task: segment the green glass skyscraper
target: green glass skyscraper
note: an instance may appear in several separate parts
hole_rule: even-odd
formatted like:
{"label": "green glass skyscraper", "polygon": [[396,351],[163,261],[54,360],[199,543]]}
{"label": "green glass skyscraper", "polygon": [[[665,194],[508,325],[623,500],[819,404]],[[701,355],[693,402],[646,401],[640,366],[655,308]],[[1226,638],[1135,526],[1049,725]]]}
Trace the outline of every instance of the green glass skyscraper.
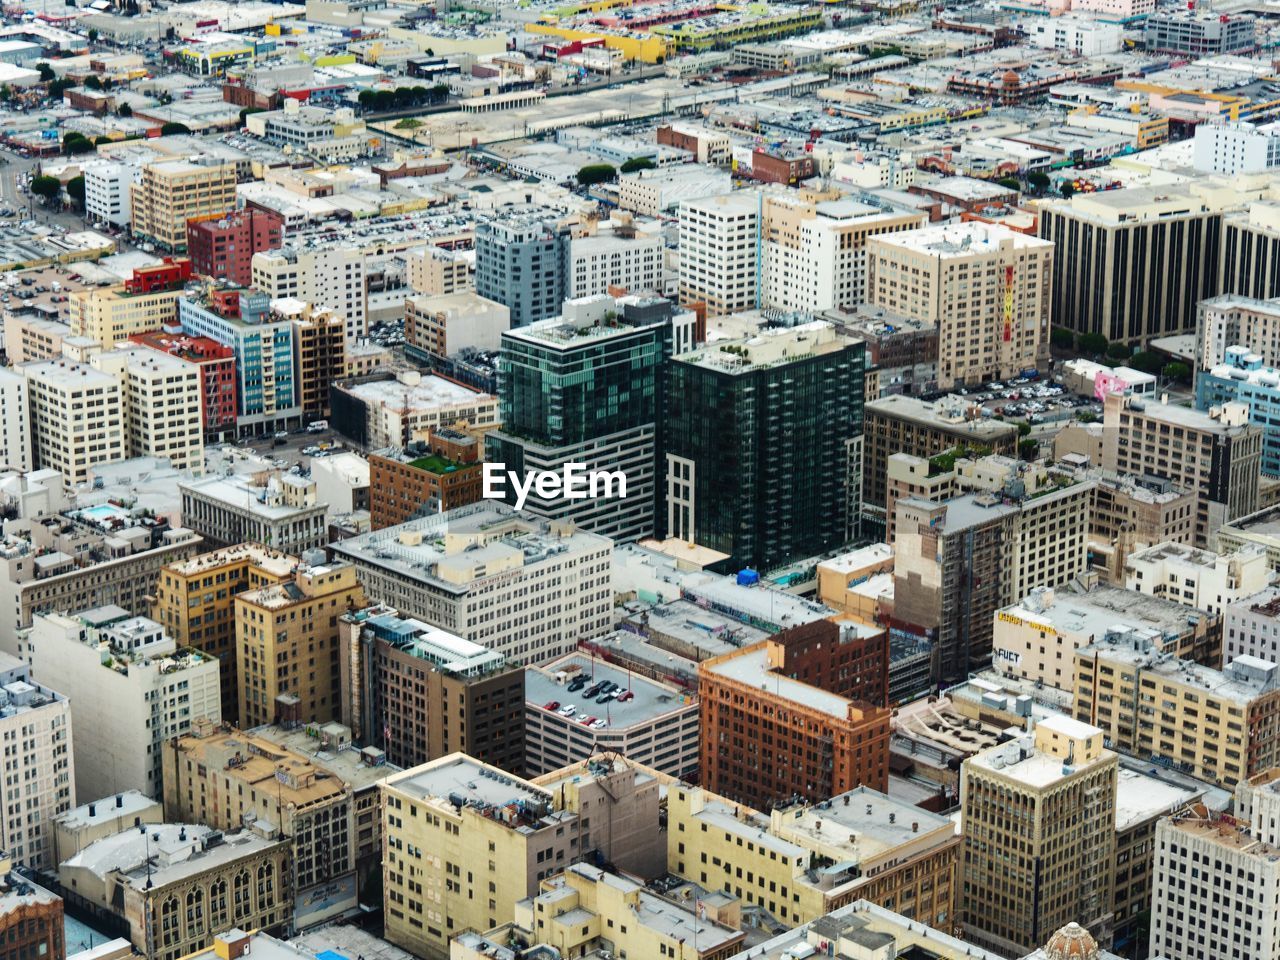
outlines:
{"label": "green glass skyscraper", "polygon": [[672,360],[666,379],[663,474],[665,510],[659,510],[659,532],[728,554],[732,565],[765,571],[842,546],[857,537],[860,506],[864,345],[843,337],[827,322],[814,321],[793,326],[764,327],[754,336],[712,343]]}
{"label": "green glass skyscraper", "polygon": [[[498,364],[502,428],[486,436],[486,460],[522,477],[533,471],[560,472],[566,463],[582,464],[586,471],[622,472],[626,479],[626,496],[573,500],[558,495],[543,497],[531,489],[523,509],[547,518],[572,520],[586,530],[625,542],[652,535],[656,497],[655,470],[663,371],[673,350],[691,348],[695,317],[658,298],[594,296],[564,303],[564,316],[504,332]],[[507,484],[505,500],[514,505],[515,495]]]}

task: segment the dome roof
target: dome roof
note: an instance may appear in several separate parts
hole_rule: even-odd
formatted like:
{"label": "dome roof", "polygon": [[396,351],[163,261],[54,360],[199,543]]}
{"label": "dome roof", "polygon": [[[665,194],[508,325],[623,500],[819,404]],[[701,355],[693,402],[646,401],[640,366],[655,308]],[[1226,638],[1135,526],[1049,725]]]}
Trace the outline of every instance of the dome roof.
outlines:
{"label": "dome roof", "polygon": [[1099,947],[1091,934],[1077,923],[1072,922],[1056,932],[1046,946],[1044,952],[1048,960],[1099,960],[1100,954]]}
{"label": "dome roof", "polygon": [[1020,75],[1014,70],[1011,69],[1004,73],[1002,80],[1005,85],[1016,85],[1020,83]]}

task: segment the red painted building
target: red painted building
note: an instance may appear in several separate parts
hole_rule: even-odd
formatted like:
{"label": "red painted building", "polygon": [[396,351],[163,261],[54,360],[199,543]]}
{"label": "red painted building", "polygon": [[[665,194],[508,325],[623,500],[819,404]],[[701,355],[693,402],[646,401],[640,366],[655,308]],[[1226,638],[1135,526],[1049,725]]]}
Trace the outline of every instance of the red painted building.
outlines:
{"label": "red painted building", "polygon": [[203,416],[206,438],[217,439],[227,433],[234,433],[237,414],[236,373],[233,349],[206,337],[172,334],[159,331],[133,335],[130,339],[141,345],[198,365],[203,395]]}
{"label": "red painted building", "polygon": [[187,250],[197,273],[218,279],[226,279],[239,286],[248,286],[251,282],[251,260],[255,252],[277,249],[282,245],[283,223],[280,217],[262,209],[247,208],[228,216],[215,216],[189,220],[187,227]]}
{"label": "red painted building", "polygon": [[123,283],[127,292],[133,294],[171,290],[186,283],[193,275],[192,261],[185,257],[164,257],[162,264],[134,269],[132,276]]}

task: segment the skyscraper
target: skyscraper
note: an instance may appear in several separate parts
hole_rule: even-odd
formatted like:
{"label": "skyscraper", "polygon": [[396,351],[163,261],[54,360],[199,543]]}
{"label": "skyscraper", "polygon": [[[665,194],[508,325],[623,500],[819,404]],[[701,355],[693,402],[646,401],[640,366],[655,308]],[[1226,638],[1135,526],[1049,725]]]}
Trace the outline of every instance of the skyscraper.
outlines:
{"label": "skyscraper", "polygon": [[961,797],[964,835],[962,920],[969,940],[1007,956],[1022,956],[1067,923],[1078,922],[1104,944],[1109,944],[1113,894],[1118,757],[1103,746],[1103,730],[1067,717],[1055,716],[1040,720],[1033,734],[992,747],[964,761],[961,770]]}
{"label": "skyscraper", "polygon": [[570,276],[570,236],[567,229],[535,215],[523,215],[476,225],[475,233],[476,268],[474,285],[479,295],[509,307],[512,326],[521,326],[558,315],[569,290]]}
{"label": "skyscraper", "polygon": [[[665,300],[595,296],[564,303],[564,316],[504,332],[499,360],[502,427],[486,437],[486,459],[521,477],[530,471],[559,471],[568,463],[582,464],[589,471],[621,472],[625,478],[625,495],[569,500],[558,492],[546,498],[532,488],[523,509],[551,519],[571,519],[587,530],[622,541],[637,539],[653,532],[658,426],[664,367],[672,351],[692,348],[696,319]],[[508,483],[506,501],[515,504],[515,494]]]}
{"label": "skyscraper", "polygon": [[658,524],[666,536],[692,541],[730,555],[732,564],[768,569],[837,547],[853,539],[858,528],[860,504],[864,344],[840,336],[830,323],[814,321],[789,327],[762,326],[756,335],[709,345],[673,358],[668,376],[663,422],[665,507],[659,511]]}

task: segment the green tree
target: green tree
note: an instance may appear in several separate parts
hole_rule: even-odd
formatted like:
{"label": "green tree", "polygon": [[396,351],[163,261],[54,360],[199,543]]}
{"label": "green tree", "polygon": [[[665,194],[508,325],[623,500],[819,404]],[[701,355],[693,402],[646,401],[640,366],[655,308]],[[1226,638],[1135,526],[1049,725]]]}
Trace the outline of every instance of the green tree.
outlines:
{"label": "green tree", "polygon": [[85,79],[84,83],[85,89],[100,91],[103,87],[102,81],[98,76],[91,74]]}
{"label": "green tree", "polygon": [[411,95],[415,104],[425,104],[431,101],[431,91],[426,86],[417,85],[411,88]]}
{"label": "green tree", "polygon": [[1117,360],[1128,360],[1132,352],[1127,344],[1120,342],[1111,342],[1106,349],[1106,355],[1111,358]]}
{"label": "green tree", "polygon": [[1071,181],[1063,180],[1060,186],[1060,192],[1063,198],[1069,198],[1073,196],[1076,191],[1074,184]]}
{"label": "green tree", "polygon": [[64,138],[62,144],[63,153],[67,155],[72,155],[90,152],[94,150],[94,143],[81,133],[77,132],[70,132]]}
{"label": "green tree", "polygon": [[1019,455],[1023,460],[1030,461],[1035,459],[1038,452],[1039,444],[1037,440],[1027,438],[1019,441],[1018,450]]}
{"label": "green tree", "polygon": [[161,136],[188,134],[191,132],[189,127],[182,123],[174,121],[164,123],[161,127]]}
{"label": "green tree", "polygon": [[1075,346],[1075,333],[1069,329],[1055,326],[1051,330],[1051,345],[1058,348],[1066,350],[1072,350]]}
{"label": "green tree", "polygon": [[642,170],[654,169],[656,165],[650,157],[633,157],[624,162],[620,168],[620,173],[629,173]]}
{"label": "green tree", "polygon": [[247,116],[257,113],[263,112],[263,108],[253,107],[246,107],[239,112],[239,122],[240,126],[244,126]]}
{"label": "green tree", "polygon": [[449,88],[447,84],[439,83],[430,88],[432,98],[432,102],[439,103],[447,100],[449,93]]}
{"label": "green tree", "polygon": [[41,81],[47,83],[53,81],[56,75],[52,67],[46,62],[42,62],[37,65],[37,70],[40,76]]}
{"label": "green tree", "polygon": [[1018,432],[1020,437],[1025,437],[1029,436],[1032,430],[1031,425],[1026,422],[1020,422],[1018,425]]}
{"label": "green tree", "polygon": [[369,111],[373,109],[376,98],[375,91],[369,90],[362,90],[358,95],[358,103],[362,111]]}
{"label": "green tree", "polygon": [[1020,192],[1022,188],[1022,184],[1016,178],[1010,177],[1006,177],[998,180],[999,185],[1006,187],[1006,188]]}
{"label": "green tree", "polygon": [[1127,365],[1142,372],[1154,375],[1160,373],[1163,363],[1162,359],[1156,354],[1150,351],[1139,351],[1127,360]]}
{"label": "green tree", "polygon": [[9,85],[5,84],[0,86],[0,101],[8,102],[13,98],[13,90]]}
{"label": "green tree", "polygon": [[95,28],[90,28],[87,33],[87,37],[90,42],[96,42],[99,37],[99,31]]}
{"label": "green tree", "polygon": [[74,82],[67,78],[59,78],[48,84],[48,93],[51,100],[61,100],[66,90],[74,86]]}
{"label": "green tree", "polygon": [[69,180],[66,186],[66,191],[68,196],[79,210],[84,208],[85,194],[85,180],[83,176],[78,176]]}
{"label": "green tree", "polygon": [[616,168],[609,164],[589,164],[581,167],[577,174],[578,184],[586,186],[613,181],[617,174]]}
{"label": "green tree", "polygon": [[1108,348],[1108,341],[1101,333],[1083,333],[1078,336],[1076,341],[1077,349],[1084,354],[1094,356],[1099,356],[1106,353]]}
{"label": "green tree", "polygon": [[394,108],[395,96],[392,91],[383,89],[375,92],[374,107],[376,112],[384,112]]}
{"label": "green tree", "polygon": [[30,189],[32,194],[40,197],[47,203],[61,194],[61,182],[55,177],[42,175],[34,178],[31,184]]}
{"label": "green tree", "polygon": [[410,88],[404,87],[398,87],[392,92],[394,107],[401,108],[411,105],[412,101],[412,93]]}
{"label": "green tree", "polygon": [[1040,171],[1036,171],[1029,174],[1027,178],[1027,183],[1038,192],[1042,193],[1048,189],[1050,185],[1050,180],[1049,176]]}
{"label": "green tree", "polygon": [[1174,361],[1166,364],[1161,372],[1166,379],[1184,382],[1189,382],[1191,378],[1191,368],[1186,364],[1178,361]]}
{"label": "green tree", "polygon": [[125,118],[130,118],[133,114],[132,107],[127,103],[120,103],[117,108],[116,112],[118,117]]}

